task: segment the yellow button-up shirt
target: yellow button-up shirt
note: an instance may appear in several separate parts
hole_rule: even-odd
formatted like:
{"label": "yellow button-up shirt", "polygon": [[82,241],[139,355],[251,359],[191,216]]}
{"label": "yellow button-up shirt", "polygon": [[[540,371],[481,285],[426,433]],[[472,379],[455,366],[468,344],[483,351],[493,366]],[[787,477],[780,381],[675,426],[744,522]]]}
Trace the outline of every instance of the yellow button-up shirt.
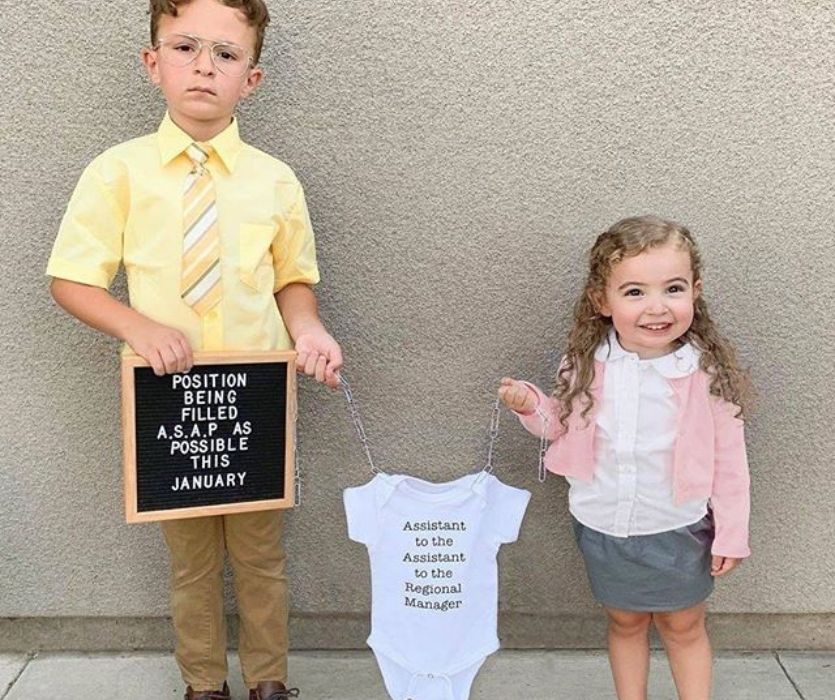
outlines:
{"label": "yellow button-up shirt", "polygon": [[97,157],[83,172],[65,213],[47,268],[47,275],[108,289],[122,262],[126,272],[131,306],[151,319],[183,331],[195,350],[267,350],[292,348],[292,343],[272,294],[291,283],[316,284],[319,280],[313,234],[302,188],[290,167],[240,140],[236,120],[208,143],[214,148],[206,165],[215,183],[221,248],[222,298],[219,304],[201,318],[180,297],[180,278],[183,242],[183,185],[193,165],[183,151],[194,141],[166,115],[157,132],[117,145]]}

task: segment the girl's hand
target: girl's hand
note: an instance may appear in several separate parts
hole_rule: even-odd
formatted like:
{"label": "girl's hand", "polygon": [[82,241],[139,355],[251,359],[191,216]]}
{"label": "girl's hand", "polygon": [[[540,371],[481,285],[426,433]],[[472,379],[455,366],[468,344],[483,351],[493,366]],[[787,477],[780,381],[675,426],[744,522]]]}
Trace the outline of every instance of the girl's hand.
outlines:
{"label": "girl's hand", "polygon": [[712,558],[711,575],[715,577],[721,576],[726,574],[738,566],[742,560],[738,558],[726,557],[713,555]]}
{"label": "girl's hand", "polygon": [[501,381],[498,393],[499,398],[507,408],[522,414],[530,414],[535,411],[537,404],[537,399],[533,392],[523,382],[505,377]]}

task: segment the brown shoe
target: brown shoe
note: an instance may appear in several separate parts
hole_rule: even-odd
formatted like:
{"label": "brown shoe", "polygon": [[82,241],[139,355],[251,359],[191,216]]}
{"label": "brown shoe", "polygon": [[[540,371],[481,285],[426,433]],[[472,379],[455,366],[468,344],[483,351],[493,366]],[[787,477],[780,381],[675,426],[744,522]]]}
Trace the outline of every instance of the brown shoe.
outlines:
{"label": "brown shoe", "polygon": [[259,682],[257,688],[249,690],[249,700],[288,700],[292,698],[299,698],[299,688],[286,688],[283,683],[276,681],[265,681]]}
{"label": "brown shoe", "polygon": [[213,690],[196,692],[189,684],[186,690],[184,700],[231,700],[231,696],[230,689],[225,681],[221,690]]}

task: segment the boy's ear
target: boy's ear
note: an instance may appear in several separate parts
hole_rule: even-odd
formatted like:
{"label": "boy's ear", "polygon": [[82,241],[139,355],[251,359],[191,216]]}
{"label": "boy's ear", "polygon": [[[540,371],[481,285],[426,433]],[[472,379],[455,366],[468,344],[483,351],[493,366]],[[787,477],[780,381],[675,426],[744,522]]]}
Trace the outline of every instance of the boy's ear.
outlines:
{"label": "boy's ear", "polygon": [[160,82],[158,63],[156,52],[152,49],[146,47],[141,50],[140,56],[147,73],[153,85],[159,86]]}
{"label": "boy's ear", "polygon": [[246,80],[241,89],[241,99],[247,98],[254,91],[264,78],[264,72],[260,67],[256,66],[249,70]]}

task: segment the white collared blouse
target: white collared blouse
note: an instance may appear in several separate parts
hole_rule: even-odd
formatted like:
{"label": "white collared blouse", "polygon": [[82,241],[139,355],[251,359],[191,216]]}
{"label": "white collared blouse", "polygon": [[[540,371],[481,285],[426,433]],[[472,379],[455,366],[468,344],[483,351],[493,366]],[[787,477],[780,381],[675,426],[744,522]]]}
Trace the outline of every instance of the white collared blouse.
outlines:
{"label": "white collared blouse", "polygon": [[606,363],[601,405],[596,418],[595,443],[596,468],[591,483],[568,476],[570,513],[582,524],[600,532],[619,537],[660,533],[698,522],[707,512],[707,499],[691,500],[676,506],[673,497],[672,471],[678,409],[674,393],[667,380],[686,376],[698,370],[699,352],[689,343],[664,356],[643,360],[636,354],[623,349],[613,329],[607,339],[596,349],[595,359]]}

